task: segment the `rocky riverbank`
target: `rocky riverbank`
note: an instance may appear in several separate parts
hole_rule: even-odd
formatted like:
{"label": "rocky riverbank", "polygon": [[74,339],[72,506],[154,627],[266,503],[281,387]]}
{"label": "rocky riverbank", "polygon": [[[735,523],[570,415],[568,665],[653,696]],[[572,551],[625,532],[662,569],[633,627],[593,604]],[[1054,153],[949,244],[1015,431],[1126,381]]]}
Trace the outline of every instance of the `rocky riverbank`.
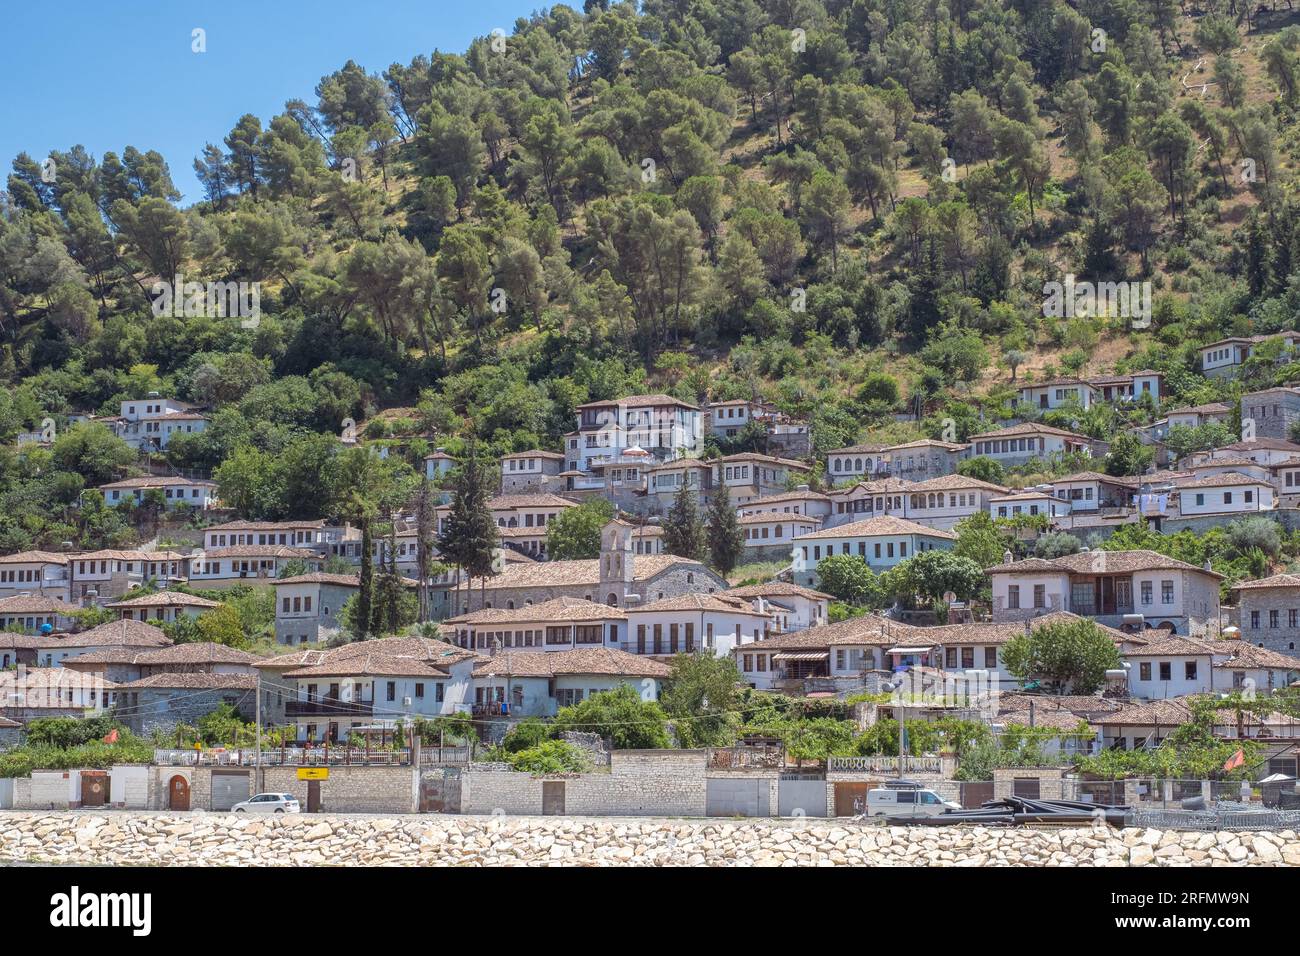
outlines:
{"label": "rocky riverbank", "polygon": [[655,819],[425,816],[295,816],[263,818],[220,814],[2,812],[0,816],[0,861],[69,864],[244,866],[313,865],[650,865],[782,866],[891,865],[970,866],[1300,865],[1300,841],[1295,832],[1189,833],[1148,829],[900,828],[839,821],[780,820],[679,820]]}

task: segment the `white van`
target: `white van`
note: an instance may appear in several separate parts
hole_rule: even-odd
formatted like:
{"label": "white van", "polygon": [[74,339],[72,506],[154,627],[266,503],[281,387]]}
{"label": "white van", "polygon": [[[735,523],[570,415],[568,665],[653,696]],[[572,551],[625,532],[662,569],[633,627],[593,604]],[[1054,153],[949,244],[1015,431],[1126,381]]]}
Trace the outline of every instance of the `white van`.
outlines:
{"label": "white van", "polygon": [[961,810],[960,804],[945,800],[934,791],[916,786],[894,786],[870,790],[867,795],[867,816],[905,817],[938,816],[949,810]]}

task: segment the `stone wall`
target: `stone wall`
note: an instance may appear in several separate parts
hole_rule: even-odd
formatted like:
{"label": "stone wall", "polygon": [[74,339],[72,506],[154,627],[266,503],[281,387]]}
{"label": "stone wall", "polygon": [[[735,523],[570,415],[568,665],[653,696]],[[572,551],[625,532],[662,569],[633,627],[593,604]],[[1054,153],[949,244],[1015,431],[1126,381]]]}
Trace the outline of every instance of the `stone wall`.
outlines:
{"label": "stone wall", "polygon": [[705,751],[617,751],[611,754],[609,771],[562,775],[536,775],[500,769],[498,765],[470,765],[461,776],[461,806],[464,813],[542,814],[544,782],[564,782],[564,814],[704,816],[706,787]]}
{"label": "stone wall", "polygon": [[138,690],[138,703],[130,706],[124,721],[133,733],[147,737],[159,730],[170,735],[180,723],[194,725],[202,717],[217,709],[223,703],[229,702],[247,720],[253,720],[256,704],[256,691],[252,689],[179,690],[174,688],[159,688]]}
{"label": "stone wall", "polygon": [[1201,833],[1103,827],[1069,828],[894,827],[851,821],[786,820],[704,821],[562,818],[265,816],[214,814],[199,816],[121,811],[109,813],[61,813],[0,811],[0,860],[55,864],[123,866],[146,865],[296,866],[311,865],[525,865],[530,864],[772,866],[786,865],[1071,866],[1300,865],[1300,842],[1292,831]]}
{"label": "stone wall", "polygon": [[1015,780],[1037,780],[1039,787],[1038,799],[1057,800],[1063,799],[1063,781],[1065,770],[1059,767],[1045,767],[1043,768],[1015,768],[997,769],[993,770],[994,799],[999,800],[1014,795]]}
{"label": "stone wall", "polygon": [[[409,767],[364,767],[330,766],[328,779],[319,782],[322,810],[327,813],[348,812],[375,813],[411,813],[418,809],[418,785],[413,769]],[[262,770],[264,782],[259,789],[264,792],[293,793],[306,810],[309,782],[297,780],[297,767],[269,767]]]}

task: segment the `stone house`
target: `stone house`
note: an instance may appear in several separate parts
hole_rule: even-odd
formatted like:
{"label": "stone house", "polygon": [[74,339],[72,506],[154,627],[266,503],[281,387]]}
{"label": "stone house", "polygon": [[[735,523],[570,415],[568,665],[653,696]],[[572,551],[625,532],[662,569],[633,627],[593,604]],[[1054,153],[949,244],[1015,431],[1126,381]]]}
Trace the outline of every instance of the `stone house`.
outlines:
{"label": "stone house", "polygon": [[[339,615],[345,602],[360,592],[360,574],[353,575],[313,572],[308,574],[276,579],[270,582],[275,590],[275,634],[277,643],[289,645],[324,642],[335,636],[342,626]],[[404,587],[415,588],[418,582],[403,578]]]}
{"label": "stone house", "polygon": [[1292,387],[1279,387],[1243,394],[1241,401],[1241,414],[1243,435],[1249,436],[1251,426],[1255,437],[1289,440],[1291,425],[1300,418],[1300,389]]}
{"label": "stone house", "polygon": [[500,460],[501,472],[501,491],[503,495],[560,491],[564,483],[559,476],[564,469],[565,458],[563,454],[536,449],[504,455]]}
{"label": "stone house", "polygon": [[159,732],[165,734],[174,732],[179,724],[191,725],[223,704],[230,704],[243,719],[252,720],[256,712],[257,676],[253,675],[205,672],[163,672],[114,686],[112,691],[114,707],[123,723],[135,734],[146,736]]}
{"label": "stone house", "polygon": [[861,443],[831,450],[827,453],[827,479],[833,484],[870,478],[874,476],[889,474],[889,457],[886,451],[888,446],[880,443]]}
{"label": "stone house", "polygon": [[1239,582],[1233,588],[1238,600],[1238,626],[1242,640],[1274,651],[1295,652],[1300,644],[1300,575],[1283,573],[1256,580]]}
{"label": "stone house", "polygon": [[756,499],[785,491],[796,476],[802,478],[808,475],[812,469],[799,461],[752,453],[741,453],[720,458],[711,462],[714,472],[714,485],[723,485],[727,487],[733,505],[740,506]]}

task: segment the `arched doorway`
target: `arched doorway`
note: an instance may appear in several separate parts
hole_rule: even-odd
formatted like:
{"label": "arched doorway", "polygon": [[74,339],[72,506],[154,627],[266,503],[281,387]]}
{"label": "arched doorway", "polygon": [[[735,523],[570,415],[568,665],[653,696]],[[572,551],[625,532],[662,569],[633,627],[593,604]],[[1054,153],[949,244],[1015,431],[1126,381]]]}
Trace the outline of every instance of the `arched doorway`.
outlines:
{"label": "arched doorway", "polygon": [[172,777],[168,785],[169,798],[168,805],[170,810],[177,811],[190,811],[190,786],[188,781],[183,775],[177,774]]}

